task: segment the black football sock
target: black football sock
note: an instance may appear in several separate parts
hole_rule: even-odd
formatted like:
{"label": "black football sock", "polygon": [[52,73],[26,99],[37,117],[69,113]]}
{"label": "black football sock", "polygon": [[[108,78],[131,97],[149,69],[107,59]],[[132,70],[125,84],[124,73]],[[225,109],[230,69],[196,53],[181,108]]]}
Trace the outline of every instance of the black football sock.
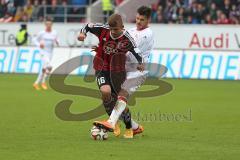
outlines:
{"label": "black football sock", "polygon": [[113,95],[112,93],[110,101],[106,102],[103,102],[103,103],[105,110],[109,116],[110,116],[115,105],[117,101],[117,97],[114,93]]}
{"label": "black football sock", "polygon": [[121,118],[123,121],[126,127],[126,129],[128,129],[132,128],[131,117],[131,113],[129,109],[127,107],[121,115]]}

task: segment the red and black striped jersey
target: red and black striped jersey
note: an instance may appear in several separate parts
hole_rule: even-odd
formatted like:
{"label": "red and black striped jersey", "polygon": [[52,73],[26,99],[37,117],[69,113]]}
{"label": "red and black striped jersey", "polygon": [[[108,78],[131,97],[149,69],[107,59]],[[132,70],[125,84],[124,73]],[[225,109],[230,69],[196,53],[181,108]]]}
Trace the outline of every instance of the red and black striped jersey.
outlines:
{"label": "red and black striped jersey", "polygon": [[137,59],[138,63],[142,63],[142,57],[139,55],[140,51],[136,46],[134,40],[127,31],[124,31],[122,35],[117,38],[112,37],[110,31],[109,27],[108,25],[100,24],[95,24],[89,23],[81,29],[81,32],[87,34],[85,33],[89,32],[97,36],[99,40],[99,42],[96,55],[95,56],[93,62],[93,66],[95,70],[116,71],[116,72],[121,71],[125,71],[126,55],[128,51],[132,53],[135,57]]}

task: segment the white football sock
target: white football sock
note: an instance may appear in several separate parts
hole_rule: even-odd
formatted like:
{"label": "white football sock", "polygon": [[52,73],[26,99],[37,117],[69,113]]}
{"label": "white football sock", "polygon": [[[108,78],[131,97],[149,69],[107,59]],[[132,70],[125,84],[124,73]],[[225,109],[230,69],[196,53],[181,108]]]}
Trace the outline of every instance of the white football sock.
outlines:
{"label": "white football sock", "polygon": [[117,103],[117,104],[114,108],[108,120],[109,123],[112,124],[113,127],[115,127],[115,125],[117,122],[120,116],[125,109],[126,107],[126,102],[122,100],[118,100]]}
{"label": "white football sock", "polygon": [[131,118],[132,128],[133,130],[137,129],[139,126],[139,124],[132,119]]}
{"label": "white football sock", "polygon": [[44,75],[42,71],[40,72],[39,73],[37,79],[35,82],[35,84],[39,84],[42,80]]}
{"label": "white football sock", "polygon": [[46,79],[48,75],[47,73],[44,73],[42,80],[42,83],[45,83]]}

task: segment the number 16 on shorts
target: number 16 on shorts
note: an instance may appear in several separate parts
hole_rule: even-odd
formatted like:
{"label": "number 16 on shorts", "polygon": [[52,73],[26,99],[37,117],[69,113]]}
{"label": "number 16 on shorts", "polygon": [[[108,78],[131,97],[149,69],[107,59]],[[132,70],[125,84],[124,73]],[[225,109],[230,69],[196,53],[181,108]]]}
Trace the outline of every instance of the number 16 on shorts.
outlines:
{"label": "number 16 on shorts", "polygon": [[97,82],[98,80],[98,85],[101,86],[101,85],[106,83],[105,77],[98,77]]}

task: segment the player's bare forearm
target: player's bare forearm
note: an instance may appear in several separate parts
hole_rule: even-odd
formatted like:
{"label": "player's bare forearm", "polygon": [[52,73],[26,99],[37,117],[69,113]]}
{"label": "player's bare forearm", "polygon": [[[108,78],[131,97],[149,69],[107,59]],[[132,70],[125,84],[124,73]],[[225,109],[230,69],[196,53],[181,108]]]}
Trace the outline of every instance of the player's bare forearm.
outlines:
{"label": "player's bare forearm", "polygon": [[94,45],[90,48],[92,48],[91,52],[97,52],[98,48],[98,46]]}
{"label": "player's bare forearm", "polygon": [[143,64],[138,64],[137,69],[142,72],[145,70],[144,64],[142,63]]}

